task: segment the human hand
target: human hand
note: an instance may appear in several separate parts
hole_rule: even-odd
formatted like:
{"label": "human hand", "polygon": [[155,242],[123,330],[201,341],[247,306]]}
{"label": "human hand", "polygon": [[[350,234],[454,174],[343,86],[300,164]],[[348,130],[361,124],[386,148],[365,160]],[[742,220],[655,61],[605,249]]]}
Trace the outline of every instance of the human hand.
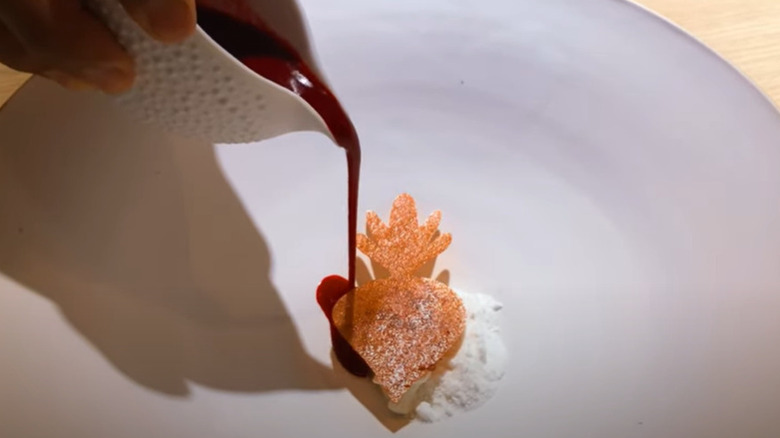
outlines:
{"label": "human hand", "polygon": [[[0,0],[0,62],[14,69],[38,74],[51,79],[70,89],[97,89],[110,93],[119,93],[131,88],[135,75],[133,59],[122,47],[104,24],[82,5],[81,0]],[[156,39],[165,42],[178,42],[194,32],[196,16],[194,0],[117,0],[144,30]]]}

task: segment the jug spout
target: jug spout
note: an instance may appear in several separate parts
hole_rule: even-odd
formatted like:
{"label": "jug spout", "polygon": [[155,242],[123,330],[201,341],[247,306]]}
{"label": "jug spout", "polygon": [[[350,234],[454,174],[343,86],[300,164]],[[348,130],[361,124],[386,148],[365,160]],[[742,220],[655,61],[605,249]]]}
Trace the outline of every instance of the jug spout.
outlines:
{"label": "jug spout", "polygon": [[[305,94],[330,93],[323,80],[308,38],[308,30],[300,8],[294,0],[197,0],[199,25],[195,33],[181,44],[163,44],[146,35],[125,11],[117,0],[88,0],[88,4],[106,23],[126,49],[135,57],[137,76],[135,86],[128,92],[116,98],[118,102],[138,118],[160,125],[164,130],[186,136],[203,138],[215,143],[243,143],[259,141],[295,131],[318,131],[335,141],[336,137]],[[235,36],[241,30],[242,38]]]}

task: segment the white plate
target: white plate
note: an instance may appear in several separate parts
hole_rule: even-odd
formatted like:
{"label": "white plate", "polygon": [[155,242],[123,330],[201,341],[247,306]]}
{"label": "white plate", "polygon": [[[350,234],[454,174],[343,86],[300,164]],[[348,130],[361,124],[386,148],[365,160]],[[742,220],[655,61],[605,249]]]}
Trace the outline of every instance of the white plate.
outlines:
{"label": "white plate", "polygon": [[128,120],[101,97],[65,92],[38,80],[28,85],[0,113],[0,411],[0,437],[357,437],[389,435],[439,437],[779,437],[780,292],[780,117],[770,103],[734,70],[689,37],[633,5],[618,1],[309,1],[305,3],[325,71],[356,121],[366,149],[360,210],[375,209],[385,216],[395,194],[410,191],[423,211],[443,209],[442,229],[454,233],[454,244],[438,261],[437,271],[450,269],[453,287],[492,294],[505,303],[503,324],[511,365],[498,395],[481,409],[437,425],[402,424],[383,415],[378,397],[361,382],[331,372],[326,323],[314,301],[314,289],[323,275],[345,272],[345,169],[343,153],[316,134],[289,135],[261,145],[218,147],[172,139]]}

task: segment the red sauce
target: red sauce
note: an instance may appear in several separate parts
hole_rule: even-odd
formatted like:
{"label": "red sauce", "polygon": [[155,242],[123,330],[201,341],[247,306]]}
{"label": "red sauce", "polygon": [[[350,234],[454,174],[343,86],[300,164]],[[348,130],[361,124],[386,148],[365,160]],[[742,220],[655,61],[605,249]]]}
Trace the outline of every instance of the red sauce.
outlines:
{"label": "red sauce", "polygon": [[335,326],[332,322],[332,314],[333,308],[338,300],[353,288],[353,283],[341,276],[333,275],[324,278],[317,289],[316,298],[321,308],[331,323],[330,325],[332,346],[335,353],[342,366],[353,374],[361,377],[369,375],[369,369],[366,363],[341,335]]}
{"label": "red sauce", "polygon": [[241,1],[223,2],[212,0],[200,0],[197,8],[198,24],[212,39],[246,66],[265,78],[299,95],[321,116],[339,146],[346,151],[348,175],[348,280],[337,276],[325,277],[317,290],[317,301],[330,322],[331,338],[335,354],[342,365],[353,374],[363,376],[368,374],[369,368],[359,355],[355,352],[334,326],[332,319],[332,309],[338,299],[354,288],[355,276],[358,189],[359,185],[361,152],[358,136],[351,121],[337,99],[324,83],[306,64],[294,48],[272,31]]}

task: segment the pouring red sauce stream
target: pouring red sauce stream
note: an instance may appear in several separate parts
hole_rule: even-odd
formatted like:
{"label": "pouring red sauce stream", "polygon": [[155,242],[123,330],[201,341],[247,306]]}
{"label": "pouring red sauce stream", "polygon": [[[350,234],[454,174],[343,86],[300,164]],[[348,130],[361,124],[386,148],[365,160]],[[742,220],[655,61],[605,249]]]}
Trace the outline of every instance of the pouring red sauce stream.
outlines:
{"label": "pouring red sauce stream", "polygon": [[324,83],[306,64],[294,48],[271,30],[245,5],[240,2],[219,2],[212,0],[198,2],[197,12],[199,25],[212,39],[246,66],[258,74],[299,95],[322,117],[338,145],[346,151],[348,174],[348,253],[349,279],[337,276],[326,277],[318,287],[316,296],[319,304],[330,323],[332,346],[339,361],[352,375],[365,376],[369,371],[368,366],[339,333],[332,322],[332,311],[338,299],[355,287],[355,275],[357,207],[361,152],[358,136],[352,123],[337,99]]}

